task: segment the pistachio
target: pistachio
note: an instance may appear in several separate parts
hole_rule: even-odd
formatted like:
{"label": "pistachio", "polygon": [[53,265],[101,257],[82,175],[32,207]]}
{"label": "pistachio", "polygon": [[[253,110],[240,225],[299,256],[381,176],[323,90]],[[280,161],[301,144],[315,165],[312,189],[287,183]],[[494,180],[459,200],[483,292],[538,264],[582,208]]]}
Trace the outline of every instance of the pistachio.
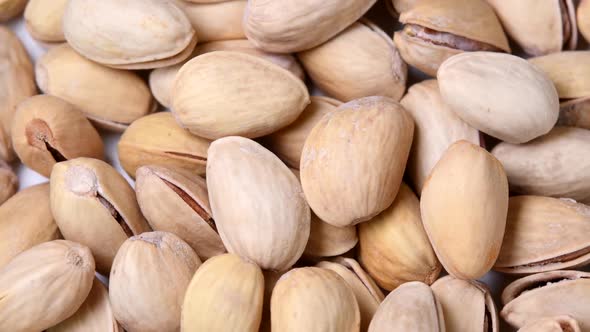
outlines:
{"label": "pistachio", "polygon": [[321,90],[329,95],[346,102],[358,98],[377,95],[390,97],[396,101],[400,100],[405,90],[407,75],[407,68],[391,38],[376,25],[366,20],[362,20],[353,24],[326,42],[314,48],[298,53],[298,57],[312,80]]}
{"label": "pistachio", "polygon": [[512,55],[486,52],[472,52],[453,56],[441,65],[437,75],[440,91],[443,99],[458,116],[473,127],[490,135],[510,143],[523,143],[545,134],[553,127],[557,120],[559,112],[559,101],[556,89],[549,77],[540,69],[523,59]]}
{"label": "pistachio", "polygon": [[17,190],[18,186],[18,180],[17,176],[9,165],[4,161],[0,158],[0,206],[7,200],[15,194]]}
{"label": "pistachio", "polygon": [[135,189],[139,205],[150,226],[157,231],[164,231],[172,233],[180,237],[190,245],[202,260],[221,254],[226,251],[216,228],[209,205],[208,195],[205,180],[198,176],[186,171],[153,165],[139,167],[137,171]]}
{"label": "pistachio", "polygon": [[502,294],[503,309],[500,313],[503,319],[514,327],[519,328],[543,318],[566,314],[577,320],[580,326],[590,326],[590,273],[564,270],[540,273],[532,275],[516,280],[506,287]]}
{"label": "pistachio", "polygon": [[386,97],[367,97],[346,103],[323,117],[315,126],[306,139],[301,158],[301,182],[308,202],[313,210],[320,219],[335,226],[342,227],[356,224],[370,219],[384,210],[393,202],[400,185],[411,145],[414,124],[410,116],[396,101]]}
{"label": "pistachio", "polygon": [[506,143],[499,143],[492,151],[493,155],[501,161],[508,177],[511,190],[517,193],[562,198],[570,198],[590,205],[590,174],[587,170],[590,164],[590,160],[584,152],[590,147],[590,132],[584,129],[569,127],[555,127],[551,132],[528,143],[519,145]]}
{"label": "pistachio", "polygon": [[415,125],[413,145],[410,154],[407,171],[418,193],[420,193],[429,174],[446,149],[453,143],[459,140],[465,140],[477,145],[481,144],[478,130],[467,124],[457,116],[443,100],[440,94],[438,82],[434,80],[426,80],[411,87],[400,103],[410,114],[414,118]]}
{"label": "pistachio", "polygon": [[9,20],[15,17],[20,14],[27,4],[27,0],[0,0],[0,22],[4,22]]}
{"label": "pistachio", "polygon": [[436,298],[440,303],[444,314],[446,329],[447,332],[496,332],[500,331],[499,326],[499,320],[497,310],[489,289],[484,283],[478,281],[457,279],[451,276],[445,276],[432,284],[432,290]]}
{"label": "pistachio", "polygon": [[287,270],[301,257],[309,237],[310,213],[299,182],[294,174],[273,154],[254,141],[241,137],[227,137],[215,141],[211,144],[207,166],[207,184],[212,213],[219,233],[228,251],[249,259],[262,268],[279,271]]}
{"label": "pistachio", "polygon": [[[403,59],[409,64],[431,76],[435,76],[440,65],[451,56],[465,52],[481,51],[510,52],[509,44],[501,25],[492,8],[483,0],[448,0],[444,1],[432,0],[424,0],[418,2],[410,9],[401,13],[399,20],[405,25],[402,31],[395,32],[394,41]],[[473,17],[479,18],[475,21]]]}
{"label": "pistachio", "polygon": [[577,321],[567,314],[559,316],[544,318],[532,322],[522,327],[518,332],[581,332],[580,326]]}
{"label": "pistachio", "polygon": [[590,40],[590,1],[586,0],[581,0],[578,5],[577,10],[577,23],[579,30],[582,35],[587,41]]}
{"label": "pistachio", "polygon": [[108,274],[117,250],[127,238],[150,230],[149,226],[142,215],[136,201],[134,191],[123,177],[114,168],[102,161],[89,158],[78,158],[58,163],[53,168],[50,180],[50,198],[51,210],[64,238],[79,242],[90,247],[96,260],[97,270],[103,274]]}
{"label": "pistachio", "polygon": [[566,101],[560,104],[560,111],[557,126],[569,126],[578,127],[586,129],[590,129],[590,96]]}
{"label": "pistachio", "polygon": [[543,70],[553,82],[561,99],[570,99],[586,97],[590,97],[590,81],[588,77],[590,70],[586,67],[590,66],[590,51],[567,51],[531,58],[529,61]]}
{"label": "pistachio", "polygon": [[288,0],[276,0],[274,1],[249,1],[245,14],[244,21],[245,34],[257,47],[270,52],[285,53],[301,51],[320,45],[339,33],[361,17],[377,0],[309,0],[295,3]]}
{"label": "pistachio", "polygon": [[[174,234],[156,231],[144,233],[127,239],[121,246],[113,262],[109,280],[109,295],[115,317],[126,331],[133,332],[179,331],[182,304],[185,292],[194,273],[201,264],[200,259],[187,243]],[[141,299],[141,305],[138,305],[137,299]]]}
{"label": "pistachio", "polygon": [[123,168],[131,177],[135,177],[137,169],[142,166],[153,164],[186,170],[204,176],[207,159],[207,150],[210,144],[209,140],[192,135],[186,130],[180,127],[170,112],[160,112],[143,117],[135,121],[126,129],[117,145],[119,160]]}
{"label": "pistachio", "polygon": [[253,138],[269,134],[292,123],[309,103],[309,94],[303,82],[288,71],[266,60],[254,56],[236,52],[218,51],[199,56],[186,63],[177,74],[174,85],[172,99],[172,109],[180,124],[196,135],[212,139],[233,135],[238,135]]}
{"label": "pistachio", "polygon": [[24,13],[24,18],[28,32],[37,40],[47,42],[61,42],[65,40],[62,25],[63,17],[68,0],[55,0],[51,1],[41,0],[29,0]]}
{"label": "pistachio", "polygon": [[19,254],[0,270],[0,331],[41,331],[53,326],[74,314],[83,303],[90,291],[95,272],[95,263],[90,250],[86,247],[74,242],[62,240],[56,240],[42,243]]}
{"label": "pistachio", "polygon": [[12,130],[12,140],[14,148],[21,161],[29,167],[48,178],[55,163],[79,157],[104,158],[104,149],[102,140],[98,133],[81,111],[71,104],[57,97],[45,95],[39,95],[28,98],[19,104],[14,118]]}
{"label": "pistachio", "polygon": [[245,38],[244,29],[242,25],[242,20],[247,3],[247,0],[227,0],[215,2],[203,3],[193,3],[182,0],[174,0],[173,2],[184,12],[190,23],[195,30],[198,37],[199,43],[213,41]]}
{"label": "pistachio", "polygon": [[225,254],[208,259],[195,273],[187,289],[182,307],[181,326],[183,332],[194,331],[234,331],[257,332],[261,321],[264,287],[265,283],[263,275],[259,267],[252,263],[232,254]]}
{"label": "pistachio", "polygon": [[88,60],[78,54],[66,44],[52,48],[40,58],[36,65],[36,80],[41,90],[45,93],[57,96],[78,107],[92,121],[100,127],[117,131],[122,131],[133,121],[149,113],[154,109],[155,105],[147,85],[137,74],[127,71],[108,68]]}
{"label": "pistachio", "polygon": [[416,281],[403,284],[390,293],[380,305],[369,327],[369,332],[402,331],[420,331],[445,332],[445,320],[440,304],[434,295],[429,285]]}
{"label": "pistachio", "polygon": [[387,290],[393,290],[405,282],[414,281],[419,281],[430,284],[436,280],[442,268],[434,252],[424,229],[420,215],[420,203],[415,195],[408,186],[402,183],[393,204],[380,214],[372,219],[359,225],[359,248],[358,252],[359,260],[367,271],[381,287]]}
{"label": "pistachio", "polygon": [[[103,0],[98,2],[91,0],[70,0],[67,5],[63,19],[63,28],[66,40],[79,53],[93,61],[113,67],[124,69],[144,69],[162,67],[181,62],[191,54],[197,41],[195,32],[184,12],[170,1],[148,0],[133,0],[125,2],[124,10],[121,9],[119,0]],[[150,28],[146,30],[146,23]]]}
{"label": "pistachio", "polygon": [[333,332],[358,332],[360,327],[360,314],[359,307],[354,293],[343,278],[333,271],[317,267],[304,267],[294,269],[284,274],[279,280],[274,288],[271,299],[271,317],[272,331],[282,331],[286,332],[297,331],[320,332],[318,331]]}
{"label": "pistachio", "polygon": [[336,227],[324,222],[315,215],[315,213],[311,212],[310,227],[310,232],[309,239],[305,248],[304,254],[313,257],[325,257],[341,255],[354,248],[358,241],[357,233],[357,229],[355,225],[343,227]]}

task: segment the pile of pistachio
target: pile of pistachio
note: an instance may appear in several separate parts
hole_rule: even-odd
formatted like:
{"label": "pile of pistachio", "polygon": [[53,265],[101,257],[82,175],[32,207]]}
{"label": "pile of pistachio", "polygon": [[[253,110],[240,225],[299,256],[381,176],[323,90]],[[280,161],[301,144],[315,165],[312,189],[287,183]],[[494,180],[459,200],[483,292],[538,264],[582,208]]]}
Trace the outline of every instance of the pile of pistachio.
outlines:
{"label": "pile of pistachio", "polygon": [[[590,0],[469,0],[0,0],[0,101],[0,331],[5,332],[225,332],[384,332],[388,331],[419,332],[590,332],[590,273],[579,270],[590,262],[590,51],[582,51],[590,37]],[[47,178],[47,182],[18,190],[17,162]],[[13,28],[25,25],[25,36],[46,51],[33,63]],[[398,30],[386,32],[366,18],[368,10]],[[104,139],[118,133],[117,154],[106,152]]]}

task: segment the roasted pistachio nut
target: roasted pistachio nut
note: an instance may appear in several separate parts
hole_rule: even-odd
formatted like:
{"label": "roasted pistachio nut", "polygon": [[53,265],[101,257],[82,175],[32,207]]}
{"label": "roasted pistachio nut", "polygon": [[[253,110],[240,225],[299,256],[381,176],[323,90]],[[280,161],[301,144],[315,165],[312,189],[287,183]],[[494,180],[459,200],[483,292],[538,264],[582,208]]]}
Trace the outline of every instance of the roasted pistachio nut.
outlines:
{"label": "roasted pistachio nut", "polygon": [[42,331],[61,322],[75,313],[87,297],[90,291],[95,272],[95,263],[90,250],[86,247],[74,242],[62,240],[56,240],[42,243],[19,254],[0,270],[0,330],[5,331],[23,332],[28,331]]}
{"label": "roasted pistachio nut", "polygon": [[272,331],[280,331],[289,332],[293,331],[355,332],[360,331],[360,311],[354,292],[344,279],[335,272],[327,269],[316,267],[304,267],[294,269],[284,274],[275,285],[271,299],[271,319]]}
{"label": "roasted pistachio nut", "polygon": [[577,23],[579,30],[582,35],[587,41],[590,40],[590,1],[586,0],[581,0],[578,5],[577,10]]}
{"label": "roasted pistachio nut", "polygon": [[4,22],[9,20],[15,17],[20,14],[27,4],[27,0],[0,0],[0,22]]}
{"label": "roasted pistachio nut", "polygon": [[159,112],[141,118],[133,122],[124,132],[117,145],[119,160],[123,168],[131,177],[135,177],[137,169],[142,166],[154,164],[174,168],[182,169],[204,176],[207,159],[207,150],[210,144],[210,140],[193,135],[178,125],[171,112]]}
{"label": "roasted pistachio nut", "polygon": [[174,0],[173,2],[183,11],[192,26],[196,31],[199,43],[214,41],[224,40],[245,38],[244,29],[242,23],[247,2],[246,0],[226,0],[218,2],[202,3],[193,3],[182,0]]}
{"label": "roasted pistachio nut", "polygon": [[217,231],[215,223],[212,217],[205,180],[199,176],[186,171],[153,165],[139,167],[137,171],[135,187],[136,194],[139,206],[153,230],[174,233],[188,243],[202,260],[224,253],[226,250]]}
{"label": "roasted pistachio nut", "polygon": [[506,287],[501,295],[504,306],[500,313],[503,319],[514,327],[519,328],[543,318],[566,314],[577,320],[581,327],[590,326],[590,273],[577,271],[562,270],[535,274],[516,280]]}
{"label": "roasted pistachio nut", "polygon": [[[91,0],[73,0],[68,2],[63,19],[63,28],[66,40],[78,52],[93,61],[113,67],[128,69],[144,69],[161,67],[171,65],[182,61],[190,55],[196,44],[197,36],[188,19],[181,9],[171,1],[147,0],[136,0],[126,1],[123,11],[118,0],[103,0],[98,2]],[[150,28],[146,30],[146,23]]]}
{"label": "roasted pistachio nut", "polygon": [[[405,25],[403,30],[394,33],[394,41],[403,59],[409,64],[431,76],[436,76],[438,68],[444,61],[452,56],[460,53],[477,51],[510,52],[509,44],[501,25],[492,8],[483,0],[448,0],[444,1],[432,0],[424,0],[418,2],[410,9],[402,13],[399,19]],[[475,21],[473,17],[479,18]]]}
{"label": "roasted pistachio nut", "polygon": [[38,60],[35,68],[37,84],[44,93],[59,97],[78,107],[92,121],[100,127],[117,131],[122,131],[133,121],[151,112],[155,105],[147,84],[136,74],[132,72],[108,68],[84,58],[78,54],[67,44],[52,48]]}
{"label": "roasted pistachio nut", "polygon": [[442,64],[437,75],[440,91],[443,99],[456,114],[471,126],[490,135],[510,143],[523,143],[545,134],[555,125],[559,114],[559,99],[555,86],[549,77],[538,67],[521,58],[507,54],[487,52],[473,52],[455,55]]}
{"label": "roasted pistachio nut", "polygon": [[82,243],[90,248],[96,260],[97,270],[103,274],[108,274],[116,253],[119,248],[127,238],[151,230],[140,211],[133,190],[127,182],[114,168],[102,161],[89,158],[77,158],[68,161],[57,163],[53,168],[50,180],[50,199],[51,209],[56,222],[64,238]]}
{"label": "roasted pistachio nut", "polygon": [[361,17],[377,0],[306,0],[295,3],[288,0],[278,0],[276,1],[249,1],[245,14],[244,21],[245,34],[257,47],[270,52],[285,53],[301,51],[320,45],[339,33]]}
{"label": "roasted pistachio nut", "polygon": [[219,233],[228,252],[237,254],[254,262],[263,269],[280,271],[287,270],[301,257],[309,237],[310,227],[310,209],[306,202],[298,179],[276,156],[254,141],[241,137],[227,137],[215,141],[210,145],[207,166],[207,184],[212,213]]}
{"label": "roasted pistachio nut", "polygon": [[45,42],[60,42],[65,40],[65,39],[62,27],[62,21],[66,5],[69,0],[54,0],[50,1],[44,0],[29,0],[24,13],[24,18],[28,32],[37,40]]}
{"label": "roasted pistachio nut", "polygon": [[208,259],[195,273],[187,289],[182,307],[181,326],[181,331],[185,332],[194,331],[235,331],[254,332],[258,331],[261,321],[265,281],[261,270],[257,265],[232,254],[225,254]]}
{"label": "roasted pistachio nut", "polygon": [[403,182],[393,204],[380,214],[372,219],[358,225],[359,239],[359,247],[358,252],[359,260],[367,271],[381,287],[387,290],[392,290],[406,282],[413,281],[419,281],[430,284],[436,280],[442,268],[434,252],[424,229],[420,215],[420,204],[415,194]]}
{"label": "roasted pistachio nut", "polygon": [[420,204],[420,209],[425,230],[440,261],[448,273],[460,279],[478,279],[488,272],[497,259],[504,235],[508,205],[508,183],[506,175],[500,162],[484,149],[466,141],[458,141],[449,147],[432,171],[423,188]]}
{"label": "roasted pistachio nut", "polygon": [[288,71],[267,60],[247,54],[227,51],[219,51],[198,56],[184,65],[177,74],[174,85],[172,97],[172,109],[179,123],[194,134],[206,138],[215,139],[232,135],[238,135],[250,138],[264,136],[290,124],[295,120],[309,103],[309,94],[304,83]]}
{"label": "roasted pistachio nut", "polygon": [[300,165],[302,186],[310,206],[320,219],[335,226],[342,227],[356,224],[370,219],[384,210],[392,203],[399,189],[412,141],[414,124],[409,114],[395,101],[386,97],[366,97],[342,105],[322,118],[314,127],[307,138],[302,152]]}
{"label": "roasted pistachio nut", "polygon": [[368,330],[370,332],[403,331],[422,331],[445,332],[445,319],[439,302],[435,297],[430,287],[422,282],[414,281],[403,284],[390,293],[380,305],[372,320]]}
{"label": "roasted pistachio nut", "polygon": [[459,140],[465,140],[477,145],[480,145],[480,135],[477,129],[472,127],[459,118],[443,100],[440,94],[438,82],[434,80],[426,80],[411,87],[400,103],[410,114],[414,120],[415,128],[412,148],[408,162],[408,172],[418,193],[420,193],[429,174],[444,152],[451,144]]}
{"label": "roasted pistachio nut", "polygon": [[517,331],[519,332],[581,332],[580,326],[577,321],[567,314],[559,316],[544,318],[532,322],[524,326]]}
{"label": "roasted pistachio nut", "polygon": [[433,283],[431,287],[437,300],[440,304],[444,314],[446,329],[447,332],[478,332],[482,331],[491,332],[499,332],[499,320],[497,310],[489,289],[484,283],[472,280],[463,280],[455,278],[451,276],[446,276]]}
{"label": "roasted pistachio nut", "polygon": [[171,233],[157,231],[144,233],[127,239],[121,246],[114,260],[109,279],[109,296],[115,317],[126,331],[133,332],[179,331],[182,304],[185,292],[194,273],[201,264],[199,257],[189,245],[177,236]]}
{"label": "roasted pistachio nut", "polygon": [[588,77],[590,70],[586,67],[590,66],[590,51],[567,51],[531,58],[529,61],[545,72],[554,84],[561,99],[570,99],[590,96],[590,81]]}
{"label": "roasted pistachio nut", "polygon": [[358,98],[377,95],[390,97],[396,101],[400,100],[405,90],[407,77],[407,68],[391,38],[376,25],[366,20],[362,20],[355,23],[328,41],[312,49],[298,53],[298,57],[312,80],[321,90],[329,95],[345,102]]}
{"label": "roasted pistachio nut", "polygon": [[318,218],[315,213],[311,212],[310,227],[310,232],[309,239],[305,248],[304,254],[308,256],[317,257],[325,257],[341,255],[354,248],[358,241],[357,232],[357,227],[354,225],[343,227],[337,227],[327,223]]}
{"label": "roasted pistachio nut", "polygon": [[590,148],[590,131],[581,128],[565,127],[555,127],[551,132],[526,144],[520,144],[500,143],[492,150],[492,154],[502,163],[508,177],[511,190],[516,193],[563,198],[570,198],[585,204],[590,204],[590,174],[587,170],[590,165],[590,158],[583,152]]}
{"label": "roasted pistachio nut", "polygon": [[18,186],[18,180],[17,176],[11,167],[4,161],[0,158],[0,206],[17,192]]}

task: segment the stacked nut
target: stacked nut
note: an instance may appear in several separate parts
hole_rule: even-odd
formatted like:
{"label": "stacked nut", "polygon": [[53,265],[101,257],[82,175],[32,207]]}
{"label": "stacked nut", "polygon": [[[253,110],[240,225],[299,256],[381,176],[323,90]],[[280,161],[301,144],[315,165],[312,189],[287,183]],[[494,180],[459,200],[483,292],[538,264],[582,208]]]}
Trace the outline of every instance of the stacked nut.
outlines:
{"label": "stacked nut", "polygon": [[[590,261],[590,52],[578,46],[578,32],[590,39],[590,0],[519,0],[124,0],[0,0],[0,19],[44,51],[34,62],[13,30],[0,26],[0,331],[33,332],[301,331],[354,332],[415,331],[452,332],[491,331],[590,332],[590,273],[582,270]],[[17,162],[20,174],[35,172],[48,181],[18,190]],[[374,24],[374,18],[395,23],[396,31]]]}

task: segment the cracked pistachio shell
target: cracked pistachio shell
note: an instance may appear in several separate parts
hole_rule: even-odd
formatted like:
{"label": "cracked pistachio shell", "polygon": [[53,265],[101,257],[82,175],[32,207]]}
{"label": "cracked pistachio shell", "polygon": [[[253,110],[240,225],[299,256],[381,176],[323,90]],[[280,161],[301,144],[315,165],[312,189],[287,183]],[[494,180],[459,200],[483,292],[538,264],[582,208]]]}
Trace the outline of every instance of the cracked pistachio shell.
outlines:
{"label": "cracked pistachio shell", "polygon": [[478,279],[489,271],[497,259],[504,235],[508,205],[508,182],[503,168],[499,161],[484,149],[466,141],[458,141],[449,147],[435,167],[426,182],[421,196],[420,209],[425,230],[440,261],[449,274],[462,279]]}
{"label": "cracked pistachio shell", "polygon": [[590,51],[566,51],[542,56],[529,59],[529,61],[545,72],[555,85],[560,99],[570,99],[590,96]]}
{"label": "cracked pistachio shell", "polygon": [[518,144],[500,143],[492,150],[492,154],[502,163],[508,177],[511,190],[516,193],[563,198],[570,198],[585,204],[590,204],[590,159],[589,155],[585,153],[590,147],[590,131],[581,128],[565,127],[555,127],[550,133],[525,144]]}
{"label": "cracked pistachio shell", "polygon": [[49,241],[59,239],[60,233],[51,213],[49,201],[49,183],[44,183],[23,189],[0,206],[0,268],[9,263],[11,259],[20,253],[38,244]]}
{"label": "cracked pistachio shell", "polygon": [[50,180],[50,202],[53,215],[64,238],[82,243],[90,248],[96,260],[97,270],[103,274],[108,274],[116,253],[119,248],[127,238],[150,230],[149,226],[142,215],[136,200],[135,193],[126,180],[110,165],[100,160],[88,158],[77,158],[68,161],[57,163],[53,168]]}
{"label": "cracked pistachio shell", "polygon": [[420,204],[416,196],[406,184],[402,183],[393,204],[380,214],[372,219],[358,225],[359,241],[358,257],[362,265],[381,287],[387,290],[392,290],[406,282],[413,281],[419,281],[430,284],[436,280],[442,268],[434,252],[424,229],[420,215]]}
{"label": "cracked pistachio shell", "polygon": [[211,144],[207,166],[207,184],[212,213],[219,233],[228,251],[246,258],[254,262],[263,269],[282,271],[291,267],[301,256],[308,241],[310,229],[310,212],[297,177],[278,158],[255,141],[241,137],[227,137],[215,141]]}
{"label": "cracked pistachio shell", "polygon": [[0,206],[17,192],[18,186],[18,178],[11,166],[7,164],[4,160],[0,159]]}
{"label": "cracked pistachio shell", "polygon": [[570,100],[566,101],[560,104],[560,112],[557,124],[557,126],[569,126],[582,128],[586,129],[590,129],[590,97],[583,97]]}
{"label": "cracked pistachio shell", "polygon": [[590,40],[590,1],[586,0],[581,0],[578,5],[576,15],[577,19],[577,23],[579,30],[582,35],[587,41]]}
{"label": "cracked pistachio shell", "polygon": [[28,98],[19,104],[14,119],[12,129],[12,140],[15,151],[20,159],[25,165],[44,176],[49,177],[53,166],[59,162],[79,157],[90,157],[100,159],[104,159],[104,147],[100,135],[80,110],[73,105],[57,97],[46,95],[39,95]]}
{"label": "cracked pistachio shell", "polygon": [[89,248],[74,242],[62,240],[55,240],[48,242],[42,243],[19,254],[0,270],[0,330],[17,332],[36,331],[41,331],[53,326],[74,314],[83,303],[90,291],[95,273],[95,263]]}
{"label": "cracked pistachio shell", "polygon": [[205,180],[199,176],[187,171],[152,165],[140,167],[137,171],[135,189],[138,202],[142,212],[153,230],[170,232],[178,236],[188,243],[202,260],[224,253],[226,250],[217,231],[211,212]]}
{"label": "cracked pistachio shell", "polygon": [[106,67],[86,59],[78,54],[67,43],[52,48],[38,60],[35,70],[37,83],[42,91],[47,94],[59,97],[78,107],[85,115],[99,127],[121,132],[133,121],[151,112],[156,107],[147,85],[136,73]]}
{"label": "cracked pistachio shell", "polygon": [[345,102],[359,98],[376,95],[389,97],[397,101],[400,100],[405,90],[407,77],[407,68],[391,38],[376,25],[366,20],[362,20],[355,23],[328,41],[312,49],[298,53],[298,57],[315,85],[327,94]]}
{"label": "cracked pistachio shell", "polygon": [[510,198],[506,230],[500,254],[494,266],[495,270],[506,273],[528,274],[563,269],[586,265],[590,260],[590,242],[587,236],[590,231],[590,207],[568,199],[560,199],[537,196],[515,196]]}
{"label": "cracked pistachio shell", "polygon": [[411,145],[414,125],[410,115],[395,101],[386,97],[366,97],[346,103],[324,116],[314,127],[306,139],[301,158],[301,182],[308,202],[313,210],[320,219],[337,227],[353,225],[370,219],[384,210],[392,203],[399,189]]}
{"label": "cracked pistachio shell", "polygon": [[189,245],[177,236],[171,233],[155,231],[143,233],[127,239],[120,248],[114,260],[109,279],[109,296],[116,319],[127,332],[170,332],[179,331],[182,304],[186,290],[193,275],[201,263],[199,257]]}
{"label": "cracked pistachio shell", "polygon": [[63,19],[63,28],[66,40],[78,52],[91,60],[110,66],[128,69],[144,69],[165,66],[180,62],[190,55],[196,43],[197,38],[195,32],[184,12],[170,1],[150,0],[129,0],[122,4],[117,0],[104,0],[100,1],[86,0],[70,0],[67,5]]}
{"label": "cracked pistachio shell", "polygon": [[201,55],[184,64],[176,76],[172,97],[172,109],[179,123],[194,134],[206,138],[215,139],[227,136],[236,135],[252,138],[263,136],[271,133],[294,122],[310,101],[308,92],[304,83],[290,72],[267,60],[241,52],[218,51]]}
{"label": "cracked pistachio shell", "polygon": [[27,0],[0,0],[0,22],[4,22],[9,20],[19,15],[25,7],[27,3]]}
{"label": "cracked pistachio shell", "polygon": [[24,15],[27,31],[37,40],[45,42],[60,42],[65,41],[65,39],[62,27],[62,20],[68,0],[29,0],[25,10]]}
{"label": "cracked pistachio shell", "polygon": [[559,113],[559,98],[553,82],[540,68],[521,58],[507,54],[488,52],[470,52],[454,56],[442,64],[437,75],[440,91],[443,99],[456,114],[471,126],[501,140],[512,143],[524,143],[549,132],[556,123]]}
{"label": "cracked pistachio shell", "polygon": [[312,48],[325,42],[342,31],[356,21],[370,9],[377,0],[305,0],[294,2],[287,0],[265,1],[254,0],[248,2],[244,20],[244,27],[246,35],[257,47],[272,52],[283,53],[296,52]]}
{"label": "cracked pistachio shell", "polygon": [[411,115],[415,123],[415,128],[412,148],[408,162],[408,172],[418,193],[422,191],[425,182],[432,169],[449,146],[459,140],[465,140],[477,145],[481,144],[478,130],[472,127],[459,118],[443,100],[440,94],[438,82],[434,80],[428,80],[413,85],[402,99],[400,103]]}
{"label": "cracked pistachio shell", "polygon": [[174,0],[173,2],[183,11],[192,26],[196,31],[199,43],[215,41],[246,38],[242,22],[247,2],[246,0],[225,0],[220,2],[200,3],[193,3],[182,0]]}
{"label": "cracked pistachio shell", "polygon": [[390,293],[380,305],[372,320],[368,330],[370,332],[403,331],[422,331],[445,332],[445,319],[439,302],[435,297],[430,287],[422,282],[414,281],[403,284]]}
{"label": "cracked pistachio shell", "polygon": [[334,271],[317,267],[304,267],[294,269],[284,274],[275,285],[271,299],[271,319],[272,331],[295,332],[293,331],[324,332],[360,332],[360,315],[359,306],[352,289],[342,277]]}
{"label": "cracked pistachio shell", "polygon": [[126,129],[117,145],[119,160],[123,168],[131,177],[135,177],[137,169],[142,166],[152,164],[181,169],[200,175],[204,175],[207,159],[207,150],[210,144],[210,140],[193,135],[178,125],[172,113],[168,112],[159,112],[141,118],[135,121]]}
{"label": "cracked pistachio shell", "polygon": [[577,321],[568,315],[561,315],[557,316],[539,319],[528,324],[519,329],[518,332],[581,332],[580,326]]}
{"label": "cracked pistachio shell", "polygon": [[590,273],[577,271],[562,270],[535,274],[514,281],[505,288],[502,294],[502,301],[504,306],[500,313],[501,317],[513,327],[519,328],[543,318],[566,314],[577,320],[581,327],[590,327]]}
{"label": "cracked pistachio shell", "polygon": [[230,254],[224,254],[208,259],[195,273],[187,289],[182,307],[181,326],[181,332],[200,331],[234,331],[255,332],[259,329],[262,313],[265,282],[261,269],[255,264],[236,255]]}

